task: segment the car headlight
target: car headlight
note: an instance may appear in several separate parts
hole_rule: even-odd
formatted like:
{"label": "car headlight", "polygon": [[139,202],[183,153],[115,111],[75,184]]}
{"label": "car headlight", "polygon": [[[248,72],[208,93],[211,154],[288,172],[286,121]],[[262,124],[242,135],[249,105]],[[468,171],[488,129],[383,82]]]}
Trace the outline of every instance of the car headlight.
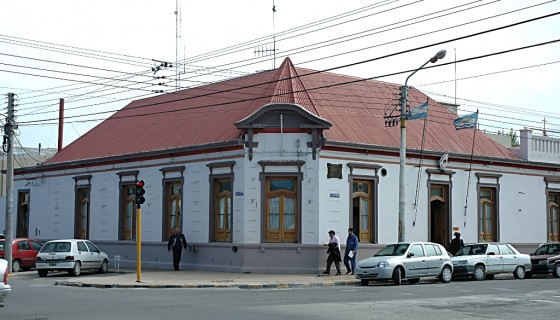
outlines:
{"label": "car headlight", "polygon": [[389,263],[386,261],[381,261],[383,262],[379,262],[377,266],[377,267],[381,268],[385,268],[389,267]]}

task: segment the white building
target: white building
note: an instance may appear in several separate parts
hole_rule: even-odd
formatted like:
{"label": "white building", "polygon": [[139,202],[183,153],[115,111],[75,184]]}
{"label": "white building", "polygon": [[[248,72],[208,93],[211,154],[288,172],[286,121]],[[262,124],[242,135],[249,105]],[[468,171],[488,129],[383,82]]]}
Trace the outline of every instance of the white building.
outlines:
{"label": "white building", "polygon": [[[322,243],[327,241],[327,230],[334,229],[344,243],[347,227],[353,227],[360,240],[359,259],[369,255],[382,245],[397,241],[398,221],[399,127],[385,127],[384,115],[398,103],[399,85],[297,68],[287,58],[279,69],[133,102],[68,146],[42,165],[17,170],[15,178],[16,214],[14,225],[17,235],[45,239],[76,237],[92,239],[111,255],[121,255],[123,265],[135,263],[135,182],[144,179],[146,192],[141,221],[144,267],[170,268],[171,256],[166,249],[166,240],[174,226],[181,226],[190,244],[183,263],[190,268],[252,272],[316,272],[324,267],[326,256]],[[411,89],[408,101],[411,106],[430,101],[424,145],[422,137],[424,120],[407,121],[406,200],[406,241],[427,240],[447,244],[454,230],[460,230],[466,242],[485,241],[509,241],[525,251],[542,242],[558,240],[558,207],[560,200],[559,147],[542,150],[548,157],[523,148],[540,139],[521,134],[521,150],[510,151],[478,131],[471,157],[474,129],[454,130],[453,121],[456,116],[417,90]],[[28,206],[29,219],[22,219],[20,213],[24,200]]]}

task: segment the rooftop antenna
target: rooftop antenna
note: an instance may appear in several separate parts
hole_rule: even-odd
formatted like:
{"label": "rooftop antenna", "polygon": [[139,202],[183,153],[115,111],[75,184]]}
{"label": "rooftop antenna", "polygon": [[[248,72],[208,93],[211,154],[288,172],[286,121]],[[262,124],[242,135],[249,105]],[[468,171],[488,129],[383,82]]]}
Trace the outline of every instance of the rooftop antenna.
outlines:
{"label": "rooftop antenna", "polygon": [[180,77],[178,64],[179,58],[179,50],[181,34],[180,35],[181,27],[181,21],[182,23],[180,8],[179,0],[176,0],[176,8],[175,12],[176,20],[176,50],[175,71],[175,89],[179,91],[179,77]]}
{"label": "rooftop antenna", "polygon": [[275,0],[273,0],[272,14],[273,18],[273,69],[276,69],[276,47],[275,30],[275,14],[276,10],[275,5]]}
{"label": "rooftop antenna", "polygon": [[276,47],[275,26],[275,14],[276,10],[275,5],[275,1],[273,0],[273,5],[272,9],[273,15],[272,14],[273,20],[273,43],[271,49],[268,45],[261,46],[254,49],[254,55],[260,57],[262,57],[267,56],[272,54],[273,58],[273,69],[276,69],[276,51],[277,51]]}

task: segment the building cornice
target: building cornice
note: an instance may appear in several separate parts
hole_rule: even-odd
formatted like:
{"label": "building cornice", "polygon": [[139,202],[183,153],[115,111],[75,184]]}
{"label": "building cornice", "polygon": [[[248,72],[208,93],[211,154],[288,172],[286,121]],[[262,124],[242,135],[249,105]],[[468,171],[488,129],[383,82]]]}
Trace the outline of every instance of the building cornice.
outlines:
{"label": "building cornice", "polygon": [[44,172],[56,170],[65,170],[86,167],[91,167],[107,165],[119,163],[125,163],[137,161],[144,161],[172,157],[177,157],[203,153],[213,153],[234,150],[243,149],[243,141],[239,139],[224,142],[193,146],[162,150],[152,151],[140,153],[114,156],[90,159],[85,159],[76,161],[47,164],[30,167],[19,168],[13,171],[15,175]]}
{"label": "building cornice", "polygon": [[[479,164],[492,165],[511,167],[522,169],[529,169],[555,171],[560,172],[560,164],[555,164],[540,162],[529,161],[521,159],[477,156],[476,155],[471,158],[471,154],[464,154],[448,153],[450,160],[457,162],[467,163],[471,162]],[[345,151],[350,151],[358,153],[385,155],[399,157],[399,147],[378,146],[325,140],[322,150]],[[431,158],[436,162],[445,151],[436,151],[424,150],[422,156],[424,159]],[[420,158],[421,154],[420,150],[407,150],[407,157],[414,158]]]}

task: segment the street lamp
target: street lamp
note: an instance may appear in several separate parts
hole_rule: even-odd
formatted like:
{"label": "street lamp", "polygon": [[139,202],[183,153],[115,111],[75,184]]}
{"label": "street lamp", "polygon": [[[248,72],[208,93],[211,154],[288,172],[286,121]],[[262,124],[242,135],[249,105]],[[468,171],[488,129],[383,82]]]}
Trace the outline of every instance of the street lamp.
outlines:
{"label": "street lamp", "polygon": [[401,105],[400,122],[401,132],[400,155],[399,188],[399,209],[398,232],[398,242],[405,242],[405,208],[406,204],[405,193],[405,182],[406,174],[405,170],[406,158],[406,106],[407,101],[408,89],[407,83],[410,77],[423,68],[429,63],[434,63],[446,56],[446,50],[441,50],[435,55],[414,71],[406,78],[404,86],[400,87],[401,95],[400,101]]}

